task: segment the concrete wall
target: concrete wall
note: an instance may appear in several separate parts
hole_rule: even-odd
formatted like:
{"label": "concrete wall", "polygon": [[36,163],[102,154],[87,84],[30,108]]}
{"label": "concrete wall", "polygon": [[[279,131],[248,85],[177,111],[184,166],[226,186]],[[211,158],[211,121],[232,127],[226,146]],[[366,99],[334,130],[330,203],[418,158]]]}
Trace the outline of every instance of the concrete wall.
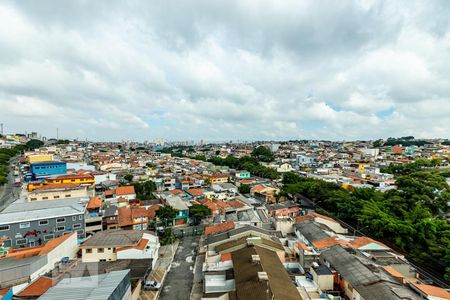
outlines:
{"label": "concrete wall", "polygon": [[78,246],[77,241],[77,234],[72,234],[72,235],[54,249],[48,253],[48,262],[53,269],[53,267],[55,263],[61,261],[62,258],[65,257],[73,258],[77,257]]}
{"label": "concrete wall", "polygon": [[[85,237],[85,231],[84,213],[80,213],[80,214],[62,217],[64,218],[64,222],[57,223],[56,218],[34,220],[27,222],[21,222],[9,224],[9,230],[0,231],[0,236],[6,236],[11,238],[13,248],[20,248],[21,245],[26,246],[37,246],[40,238],[43,244],[44,243],[49,240],[69,232],[76,231],[80,231],[77,238],[81,239]],[[39,221],[47,221],[48,223],[44,225],[39,225]],[[28,233],[34,232],[36,229],[37,236],[29,234],[25,236]],[[25,244],[17,244],[18,240],[23,241],[25,240]],[[57,231],[58,227],[64,227],[64,230]],[[75,229],[73,225],[79,225],[80,228]]]}
{"label": "concrete wall", "polygon": [[140,295],[142,283],[141,279],[139,279],[134,289],[133,291],[132,289],[131,299],[134,300],[138,300]]}

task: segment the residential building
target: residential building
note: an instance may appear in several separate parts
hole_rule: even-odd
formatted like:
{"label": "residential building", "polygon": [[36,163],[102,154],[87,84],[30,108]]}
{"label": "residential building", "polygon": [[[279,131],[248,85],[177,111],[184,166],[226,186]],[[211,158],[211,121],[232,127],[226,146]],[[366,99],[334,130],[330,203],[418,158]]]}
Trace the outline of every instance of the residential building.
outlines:
{"label": "residential building", "polygon": [[52,239],[74,231],[77,232],[78,239],[83,239],[85,236],[85,203],[81,202],[79,198],[72,198],[55,201],[39,201],[28,203],[13,203],[0,213],[0,235],[6,237],[5,242],[10,244],[11,248],[19,248],[40,245]]}
{"label": "residential building", "polygon": [[94,194],[94,191],[86,186],[78,185],[80,184],[64,183],[59,184],[55,184],[43,185],[42,187],[36,188],[32,191],[28,193],[27,198],[28,202],[42,201],[51,200],[57,200],[69,198],[88,198]]}
{"label": "residential building", "polygon": [[87,239],[80,247],[82,251],[82,262],[89,262],[114,261],[122,259],[153,259],[153,264],[156,263],[158,256],[158,251],[160,246],[158,236],[154,233],[150,231],[132,230],[109,230],[99,232]]}

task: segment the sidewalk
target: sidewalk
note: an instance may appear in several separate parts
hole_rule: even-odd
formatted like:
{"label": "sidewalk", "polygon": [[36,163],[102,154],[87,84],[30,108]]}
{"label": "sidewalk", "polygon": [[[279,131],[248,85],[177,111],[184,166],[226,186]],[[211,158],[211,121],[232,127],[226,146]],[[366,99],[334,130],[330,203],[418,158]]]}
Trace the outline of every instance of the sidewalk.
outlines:
{"label": "sidewalk", "polygon": [[[148,276],[148,280],[154,280],[163,284],[166,275],[170,269],[170,267],[176,252],[179,244],[177,239],[173,245],[168,245],[160,247],[159,252],[159,257],[153,269]],[[139,299],[144,300],[154,300],[158,298],[160,291],[146,291],[142,290]]]}

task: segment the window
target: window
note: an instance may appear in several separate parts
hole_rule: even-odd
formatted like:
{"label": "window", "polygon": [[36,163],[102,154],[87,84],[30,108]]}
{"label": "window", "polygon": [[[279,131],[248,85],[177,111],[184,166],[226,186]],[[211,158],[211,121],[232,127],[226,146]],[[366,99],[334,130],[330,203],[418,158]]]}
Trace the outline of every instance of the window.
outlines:
{"label": "window", "polygon": [[86,249],[86,253],[90,253],[88,254],[92,253],[92,249]]}
{"label": "window", "polygon": [[81,228],[81,224],[74,224],[73,227],[73,229],[77,229]]}
{"label": "window", "polygon": [[46,241],[50,240],[54,238],[54,234],[47,234],[45,235],[44,236],[44,241]]}
{"label": "window", "polygon": [[72,221],[76,221],[77,219],[77,217],[76,216],[72,216]]}
{"label": "window", "polygon": [[25,239],[17,239],[16,241],[16,245],[25,245],[27,242],[27,240]]}
{"label": "window", "polygon": [[8,225],[0,225],[0,231],[5,231],[10,229],[10,226]]}
{"label": "window", "polygon": [[98,248],[97,251],[99,253],[104,253],[104,248]]}
{"label": "window", "polygon": [[116,253],[116,248],[113,248],[113,253]]}
{"label": "window", "polygon": [[65,229],[65,227],[63,226],[57,226],[56,231],[64,231]]}
{"label": "window", "polygon": [[20,223],[19,227],[21,228],[19,229],[28,228],[30,227],[30,222],[26,222],[24,223]]}
{"label": "window", "polygon": [[71,194],[66,194],[65,197],[67,198],[71,197]]}
{"label": "window", "polygon": [[34,201],[38,199],[35,197],[30,198],[31,201]]}
{"label": "window", "polygon": [[79,220],[83,220],[83,215],[79,215]]}
{"label": "window", "polygon": [[42,200],[47,200],[49,198],[47,197],[42,197]]}
{"label": "window", "polygon": [[61,197],[59,195],[55,195],[54,198],[55,199],[57,199]]}
{"label": "window", "polygon": [[57,223],[61,223],[65,222],[65,218],[57,218],[56,221]]}
{"label": "window", "polygon": [[41,226],[48,225],[49,223],[49,221],[47,220],[42,220],[38,222],[38,225]]}
{"label": "window", "polygon": [[79,235],[83,235],[84,233],[84,229],[79,229],[81,230],[77,230],[77,232]]}

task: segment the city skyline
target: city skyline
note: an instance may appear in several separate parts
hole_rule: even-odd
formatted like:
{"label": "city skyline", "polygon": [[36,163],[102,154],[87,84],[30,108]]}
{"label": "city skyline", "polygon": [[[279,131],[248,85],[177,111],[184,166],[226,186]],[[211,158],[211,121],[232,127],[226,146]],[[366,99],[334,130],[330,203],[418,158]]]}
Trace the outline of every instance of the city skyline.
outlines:
{"label": "city skyline", "polygon": [[61,138],[99,141],[152,140],[162,137],[168,140],[245,141],[305,139],[343,140],[372,139],[412,135],[418,138],[449,137],[450,91],[450,18],[446,1],[342,1],[326,4],[313,1],[254,2],[250,1],[212,2],[207,1],[162,3],[158,2],[78,2],[62,3],[50,1],[22,2],[4,1],[0,5],[0,122],[5,123],[5,132],[36,131],[47,137],[55,137],[57,127]]}

